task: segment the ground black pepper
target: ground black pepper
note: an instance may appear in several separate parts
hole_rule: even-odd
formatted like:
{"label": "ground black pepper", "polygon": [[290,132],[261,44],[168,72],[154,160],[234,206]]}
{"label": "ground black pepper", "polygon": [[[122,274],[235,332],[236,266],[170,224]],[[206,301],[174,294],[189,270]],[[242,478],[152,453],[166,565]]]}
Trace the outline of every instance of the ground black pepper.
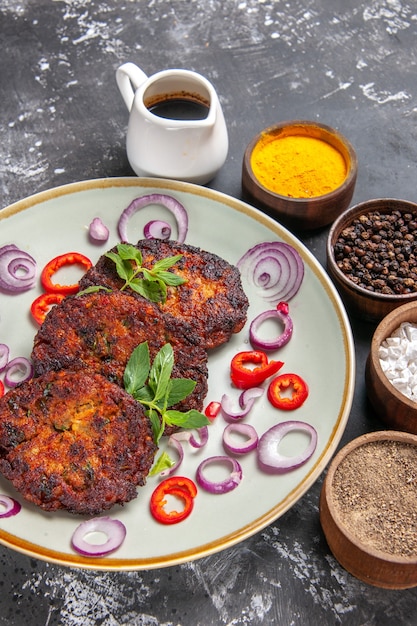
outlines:
{"label": "ground black pepper", "polygon": [[387,440],[370,442],[355,449],[344,458],[334,474],[333,483],[334,504],[340,519],[348,530],[365,544],[385,553],[406,557],[416,558],[417,554],[417,449],[415,445],[401,442]]}
{"label": "ground black pepper", "polygon": [[370,291],[393,295],[399,295],[417,292],[417,215],[410,212],[402,212],[398,210],[384,212],[375,210],[355,218],[350,225],[345,227],[338,238],[334,246],[334,252],[336,263],[345,276],[357,285]]}

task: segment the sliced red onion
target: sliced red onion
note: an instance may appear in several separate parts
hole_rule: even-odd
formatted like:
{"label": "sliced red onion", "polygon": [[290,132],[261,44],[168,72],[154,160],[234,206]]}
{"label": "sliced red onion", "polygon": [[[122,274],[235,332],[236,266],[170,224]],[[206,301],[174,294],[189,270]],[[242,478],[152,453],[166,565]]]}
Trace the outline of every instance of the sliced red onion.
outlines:
{"label": "sliced red onion", "polygon": [[0,518],[4,518],[13,516],[19,513],[21,509],[21,504],[14,499],[8,496],[1,494],[0,497]]}
{"label": "sliced red onion", "polygon": [[107,227],[99,217],[95,217],[92,221],[89,226],[89,235],[90,239],[94,242],[101,243],[106,242],[109,238],[109,230]]}
{"label": "sliced red onion", "polygon": [[253,387],[243,391],[239,397],[239,408],[236,408],[233,398],[227,394],[223,394],[221,401],[221,411],[226,420],[231,420],[235,421],[243,418],[249,413],[253,406],[255,399],[263,395],[264,389],[260,387]]}
{"label": "sliced red onion", "polygon": [[[81,554],[85,556],[89,556],[100,557],[115,551],[124,541],[126,534],[126,528],[122,522],[108,517],[97,517],[83,522],[78,526],[73,534],[71,542],[74,549]],[[102,533],[107,536],[107,540],[103,543],[97,544],[89,542],[87,536],[93,533]]]}
{"label": "sliced red onion", "polygon": [[7,386],[11,388],[15,387],[21,383],[26,381],[30,379],[33,375],[33,366],[30,360],[25,357],[17,357],[8,362],[5,372],[4,381]]}
{"label": "sliced red onion", "polygon": [[[291,318],[288,313],[288,304],[280,302],[275,309],[265,311],[254,318],[250,325],[249,332],[250,343],[255,349],[266,350],[273,350],[278,349],[286,345],[292,336],[293,330],[293,323]],[[283,326],[283,330],[278,336],[273,339],[262,339],[259,335],[259,330],[264,321],[272,318],[277,319]]]}
{"label": "sliced red onion", "polygon": [[0,344],[0,372],[4,371],[9,361],[9,356],[10,352],[9,347],[5,344]]}
{"label": "sliced red onion", "polygon": [[188,215],[183,205],[173,197],[168,195],[155,193],[135,198],[122,213],[119,219],[118,226],[119,237],[122,242],[129,242],[127,227],[130,217],[139,210],[151,204],[161,205],[168,209],[174,216],[176,220],[178,232],[177,236],[177,240],[180,244],[184,242],[188,231]]}
{"label": "sliced red onion", "polygon": [[203,447],[207,444],[209,436],[208,426],[203,426],[203,427],[196,429],[196,431],[199,437],[199,441],[195,438],[193,432],[190,430],[186,430],[180,431],[171,436],[180,441],[188,441],[191,446],[198,449]]}
{"label": "sliced red onion", "polygon": [[29,290],[34,286],[36,281],[37,267],[36,262],[33,257],[13,244],[9,244],[0,248],[0,288],[10,293],[20,293]]}
{"label": "sliced red onion", "polygon": [[171,226],[166,222],[162,220],[152,220],[146,224],[144,228],[144,234],[145,238],[150,239],[157,239],[166,240],[170,239],[171,235]]}
{"label": "sliced red onion", "polygon": [[183,447],[179,439],[176,434],[170,436],[168,440],[168,444],[175,448],[177,455],[177,459],[172,466],[165,469],[160,472],[160,476],[163,477],[169,476],[175,472],[180,466],[183,461],[184,457],[184,452]]}
{"label": "sliced red onion", "polygon": [[[256,430],[252,425],[244,423],[229,423],[226,427],[223,433],[223,445],[226,451],[227,452],[233,454],[245,454],[255,449],[258,444],[258,436]],[[237,444],[235,435],[242,436],[245,438],[243,442]]]}
{"label": "sliced red onion", "polygon": [[[224,494],[236,488],[241,482],[243,475],[242,469],[237,460],[227,456],[214,456],[206,459],[198,466],[196,474],[196,480],[201,487],[212,494]],[[206,478],[204,472],[209,465],[220,465],[225,464],[231,467],[230,475],[225,479],[221,481],[212,481]]]}
{"label": "sliced red onion", "polygon": [[[317,445],[317,431],[310,424],[300,421],[286,421],[273,426],[260,437],[257,449],[259,467],[265,471],[271,473],[284,473],[288,471],[293,470],[303,465],[311,457],[315,450]],[[293,431],[300,431],[305,433],[310,436],[310,441],[304,450],[291,457],[285,456],[279,453],[278,448],[284,436]]]}
{"label": "sliced red onion", "polygon": [[269,302],[276,304],[283,300],[287,302],[299,291],[304,275],[304,263],[298,251],[292,245],[282,242],[275,241],[260,243],[248,250],[240,259],[237,264],[243,278],[251,285],[258,289],[262,297]]}

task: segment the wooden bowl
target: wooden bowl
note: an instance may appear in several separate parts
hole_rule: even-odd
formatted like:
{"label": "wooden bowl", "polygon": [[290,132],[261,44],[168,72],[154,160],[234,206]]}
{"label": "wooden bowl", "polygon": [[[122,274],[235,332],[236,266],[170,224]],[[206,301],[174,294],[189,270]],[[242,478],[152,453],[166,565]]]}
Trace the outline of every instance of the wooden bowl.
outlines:
{"label": "wooden bowl", "polygon": [[[403,213],[411,213],[417,219],[417,204],[405,200],[395,199],[374,199],[353,206],[340,215],[330,229],[327,241],[327,270],[350,313],[363,319],[378,323],[389,313],[396,308],[409,302],[417,300],[417,291],[405,294],[386,294],[379,290],[373,291],[356,284],[342,272],[336,261],[335,254],[335,245],[343,231],[351,225],[353,221],[362,216],[366,216],[377,211],[389,214],[397,210]],[[345,256],[349,259],[349,253]]]}
{"label": "wooden bowl", "polygon": [[[416,486],[413,482],[416,478],[417,436],[395,431],[381,431],[364,435],[350,442],[334,457],[324,481],[320,498],[320,521],[331,552],[343,568],[360,580],[378,587],[393,589],[404,589],[417,586],[416,512],[409,506],[414,502]],[[416,450],[408,448],[407,459],[400,458],[405,453],[404,446],[411,446]],[[407,463],[414,466],[414,474],[411,469],[400,470],[407,467]],[[406,494],[407,504],[399,499]]]}
{"label": "wooden bowl", "polygon": [[[340,133],[328,126],[310,121],[290,121],[280,123],[265,129],[251,140],[244,154],[242,169],[242,189],[245,199],[267,213],[288,228],[303,231],[321,228],[333,222],[336,217],[349,206],[355,188],[357,173],[357,159],[355,151],[351,145]],[[311,197],[293,197],[276,193],[262,184],[254,173],[252,166],[252,155],[255,148],[260,142],[274,141],[291,136],[303,136],[320,140],[334,148],[342,155],[346,168],[346,175],[341,185],[329,192]]]}
{"label": "wooden bowl", "polygon": [[377,327],[373,336],[365,370],[365,375],[367,394],[370,402],[378,417],[390,428],[411,433],[417,435],[417,403],[395,388],[382,369],[378,353],[382,342],[392,334],[402,323],[407,322],[417,324],[417,302],[412,302],[396,309],[386,316]]}

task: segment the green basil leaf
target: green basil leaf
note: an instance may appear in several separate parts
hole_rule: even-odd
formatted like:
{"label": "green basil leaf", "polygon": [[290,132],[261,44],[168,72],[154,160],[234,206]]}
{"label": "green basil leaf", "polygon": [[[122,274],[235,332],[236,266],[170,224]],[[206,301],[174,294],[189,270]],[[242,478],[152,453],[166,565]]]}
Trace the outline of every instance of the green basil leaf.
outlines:
{"label": "green basil leaf", "polygon": [[138,266],[141,267],[143,259],[142,254],[140,250],[134,246],[130,244],[121,243],[117,245],[117,253],[122,260],[126,260],[135,261]]}
{"label": "green basil leaf", "polygon": [[150,420],[154,439],[155,443],[158,443],[163,433],[164,427],[161,423],[161,421],[156,411],[151,409],[148,413],[148,416]]}
{"label": "green basil leaf", "polygon": [[181,259],[183,255],[179,254],[174,256],[164,258],[157,261],[155,263],[153,267],[153,271],[158,273],[162,270],[166,270],[170,268]]}
{"label": "green basil leaf", "polygon": [[143,387],[136,389],[134,393],[132,394],[135,399],[139,402],[145,406],[153,406],[153,400],[154,394],[149,385],[144,385]]}
{"label": "green basil leaf", "polygon": [[167,407],[175,405],[190,395],[196,386],[196,382],[190,379],[182,379],[172,378],[169,382],[167,397]]}
{"label": "green basil leaf", "polygon": [[105,256],[115,262],[116,270],[119,277],[126,281],[129,279],[129,275],[131,272],[119,255],[113,252],[109,252],[105,254]]}
{"label": "green basil leaf", "polygon": [[157,401],[167,396],[168,387],[174,364],[174,356],[171,344],[166,343],[159,351],[155,357],[150,371],[148,383],[154,393],[154,400]]}
{"label": "green basil leaf", "polygon": [[143,342],[136,347],[132,352],[129,359],[124,372],[124,386],[127,392],[134,396],[145,384],[148,378],[150,371],[150,356],[148,344],[147,342]]}
{"label": "green basil leaf", "polygon": [[77,296],[85,295],[83,294],[95,293],[99,291],[111,292],[112,290],[111,289],[104,286],[96,285],[92,285],[76,293]]}
{"label": "green basil leaf", "polygon": [[159,271],[161,272],[158,272],[158,278],[163,281],[166,285],[173,286],[178,286],[187,282],[186,279],[183,278],[172,272],[163,271]]}
{"label": "green basil leaf", "polygon": [[145,298],[155,303],[160,302],[164,302],[166,299],[166,295],[164,296],[164,291],[166,294],[166,288],[161,290],[161,287],[158,281],[146,281],[142,279],[135,279],[128,285],[132,290]]}
{"label": "green basil leaf", "polygon": [[144,280],[151,282],[154,282],[158,280],[159,279],[155,276],[154,276],[152,272],[146,268],[143,268],[143,276]]}
{"label": "green basil leaf", "polygon": [[179,411],[171,410],[166,411],[164,415],[166,423],[170,425],[173,425],[185,428],[199,428],[206,425],[210,425],[210,420],[203,414],[193,409],[192,409],[185,413]]}

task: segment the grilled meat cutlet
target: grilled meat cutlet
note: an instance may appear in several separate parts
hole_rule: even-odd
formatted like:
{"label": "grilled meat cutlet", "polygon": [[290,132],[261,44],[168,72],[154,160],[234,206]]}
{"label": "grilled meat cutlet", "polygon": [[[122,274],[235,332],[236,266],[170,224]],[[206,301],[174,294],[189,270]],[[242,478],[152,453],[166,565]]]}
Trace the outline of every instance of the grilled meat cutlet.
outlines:
{"label": "grilled meat cutlet", "polygon": [[[248,305],[248,300],[243,290],[239,270],[218,256],[187,244],[181,244],[177,242],[154,239],[139,240],[136,246],[143,254],[143,266],[150,269],[157,260],[180,254],[184,256],[169,270],[186,279],[185,283],[177,287],[168,287],[167,302],[158,304],[161,310],[189,323],[205,348],[214,348],[229,340],[231,335],[240,331],[245,324]],[[94,267],[87,271],[80,281],[81,290],[94,285],[99,285],[112,289],[120,289],[125,282],[117,275],[115,263],[103,254]],[[130,290],[131,295],[142,298]],[[111,250],[116,253],[116,247]]]}
{"label": "grilled meat cutlet", "polygon": [[207,390],[208,369],[206,352],[199,344],[199,339],[184,322],[164,313],[153,303],[144,299],[137,299],[120,291],[105,292],[101,291],[65,298],[60,304],[52,308],[35,336],[32,354],[35,375],[39,376],[50,370],[75,369],[90,369],[123,387],[123,374],[131,353],[138,344],[148,341],[150,356],[153,360],[160,348],[168,342],[172,345],[174,356],[173,378],[189,378],[196,382],[195,391],[174,407],[181,411],[195,409],[201,411]]}
{"label": "grilled meat cutlet", "polygon": [[22,384],[0,399],[0,471],[26,499],[47,511],[63,509],[72,513],[95,515],[117,504],[128,502],[137,496],[137,487],[144,485],[157,448],[153,441],[150,423],[141,406],[125,391],[99,374],[85,370],[50,372]]}

